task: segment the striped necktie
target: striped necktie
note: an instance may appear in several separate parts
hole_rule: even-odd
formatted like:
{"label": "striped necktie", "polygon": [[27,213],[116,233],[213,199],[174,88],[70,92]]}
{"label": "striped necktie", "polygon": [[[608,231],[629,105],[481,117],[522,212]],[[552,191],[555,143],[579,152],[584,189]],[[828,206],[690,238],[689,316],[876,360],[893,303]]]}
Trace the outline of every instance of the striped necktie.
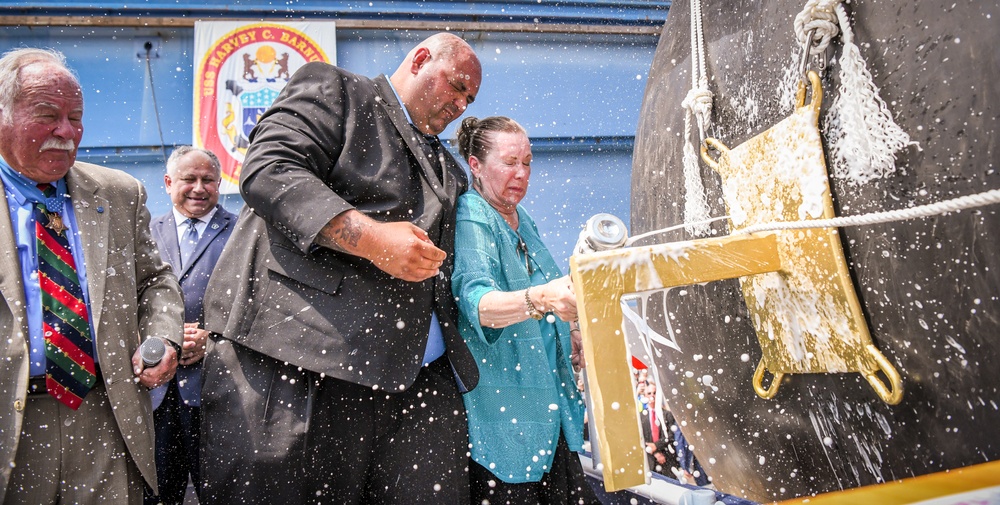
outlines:
{"label": "striped necktie", "polygon": [[[46,384],[49,394],[70,408],[76,410],[96,381],[96,371],[93,355],[93,344],[87,307],[85,303],[75,263],[60,213],[47,211],[44,203],[37,203],[35,208],[37,251],[42,308],[46,363]],[[55,193],[55,188],[48,184],[39,184],[40,188],[48,199]]]}
{"label": "striped necktie", "polygon": [[197,245],[199,238],[196,225],[201,220],[194,218],[189,218],[182,223],[187,226],[185,231],[181,238],[179,246],[181,257],[181,264],[182,268],[188,267],[192,255]]}

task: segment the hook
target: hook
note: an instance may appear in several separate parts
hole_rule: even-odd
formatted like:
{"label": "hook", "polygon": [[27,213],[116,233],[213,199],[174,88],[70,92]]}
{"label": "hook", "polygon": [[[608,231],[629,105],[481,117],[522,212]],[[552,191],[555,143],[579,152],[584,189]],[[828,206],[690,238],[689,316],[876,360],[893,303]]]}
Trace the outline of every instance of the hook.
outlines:
{"label": "hook", "polygon": [[[866,351],[875,361],[878,366],[878,370],[864,373],[865,377],[881,399],[886,403],[890,405],[898,405],[902,399],[903,391],[901,377],[897,370],[877,348],[873,344],[866,345]],[[875,374],[879,369],[885,374],[889,381],[888,386]]]}
{"label": "hook", "polygon": [[754,390],[761,398],[768,399],[773,398],[777,393],[780,386],[780,382],[783,377],[784,373],[780,372],[772,372],[773,377],[770,386],[765,389],[763,383],[764,376],[767,371],[763,358],[759,362],[755,370],[752,382]]}
{"label": "hook", "polygon": [[799,65],[799,71],[802,82],[808,82],[808,77],[807,72],[808,70],[811,48],[813,44],[813,37],[816,31],[816,27],[808,31],[806,35],[806,39]]}

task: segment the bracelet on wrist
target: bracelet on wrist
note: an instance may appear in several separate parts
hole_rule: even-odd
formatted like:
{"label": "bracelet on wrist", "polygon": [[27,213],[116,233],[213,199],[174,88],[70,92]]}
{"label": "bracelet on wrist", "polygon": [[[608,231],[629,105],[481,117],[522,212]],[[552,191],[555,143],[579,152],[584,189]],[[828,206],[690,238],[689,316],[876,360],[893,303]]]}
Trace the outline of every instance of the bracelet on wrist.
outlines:
{"label": "bracelet on wrist", "polygon": [[525,301],[527,309],[527,314],[532,318],[536,320],[541,320],[544,315],[533,303],[530,298],[530,287],[525,290]]}

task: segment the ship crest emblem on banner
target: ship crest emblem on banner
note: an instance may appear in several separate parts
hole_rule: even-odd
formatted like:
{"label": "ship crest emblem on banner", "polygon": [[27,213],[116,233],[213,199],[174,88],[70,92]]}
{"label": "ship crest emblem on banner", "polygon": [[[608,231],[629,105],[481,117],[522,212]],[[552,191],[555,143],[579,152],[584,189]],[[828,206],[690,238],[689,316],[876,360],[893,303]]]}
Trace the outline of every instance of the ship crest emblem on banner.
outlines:
{"label": "ship crest emblem on banner", "polygon": [[223,186],[235,192],[238,183],[240,170],[249,145],[250,134],[260,118],[275,100],[294,72],[304,64],[316,61],[329,62],[323,49],[311,38],[301,31],[287,25],[266,23],[241,26],[210,42],[196,71],[195,102],[195,129],[196,145],[212,150],[219,158],[222,165]]}

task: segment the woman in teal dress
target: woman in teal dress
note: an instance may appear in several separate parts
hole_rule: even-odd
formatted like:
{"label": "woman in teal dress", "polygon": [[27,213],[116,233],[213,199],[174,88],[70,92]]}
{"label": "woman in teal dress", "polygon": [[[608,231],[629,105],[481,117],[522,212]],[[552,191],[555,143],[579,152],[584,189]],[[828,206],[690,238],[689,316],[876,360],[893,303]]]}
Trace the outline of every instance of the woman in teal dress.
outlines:
{"label": "woman in teal dress", "polygon": [[472,189],[459,198],[452,289],[461,310],[459,329],[480,367],[479,386],[463,396],[468,415],[471,450],[470,473],[473,504],[556,504],[599,503],[585,479],[576,451],[582,450],[584,407],[571,366],[571,332],[577,332],[575,296],[569,278],[562,273],[540,238],[535,223],[519,204],[526,194],[531,168],[531,146],[524,128],[507,117],[471,118],[464,119],[458,133],[459,151],[468,163],[473,177]]}

